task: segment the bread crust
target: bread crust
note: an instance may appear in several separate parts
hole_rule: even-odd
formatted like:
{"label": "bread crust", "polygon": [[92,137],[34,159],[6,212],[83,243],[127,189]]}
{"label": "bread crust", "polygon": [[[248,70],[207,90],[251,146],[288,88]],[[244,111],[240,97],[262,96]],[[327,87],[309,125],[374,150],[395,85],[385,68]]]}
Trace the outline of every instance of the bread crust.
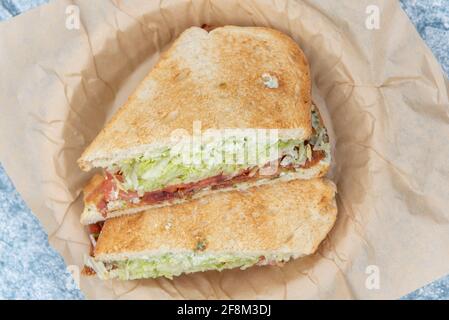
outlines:
{"label": "bread crust", "polygon": [[332,227],[336,219],[337,211],[335,199],[336,186],[330,181],[325,179],[314,179],[310,180],[296,180],[257,187],[245,192],[235,191],[215,194],[208,197],[173,206],[148,210],[143,213],[106,220],[94,252],[95,258],[100,261],[113,261],[169,252],[194,252],[198,246],[198,242],[202,243],[202,253],[223,253],[236,252],[240,254],[260,252],[288,253],[296,257],[313,253]]}
{"label": "bread crust", "polygon": [[[193,27],[186,30],[174,43],[126,102],[118,111],[82,155],[78,162],[81,168],[86,171],[97,166],[104,166],[109,162],[133,156],[139,153],[170,144],[170,137],[175,129],[181,129],[190,136],[192,134],[194,121],[201,121],[201,130],[233,128],[298,129],[297,138],[304,140],[312,134],[310,117],[311,105],[311,85],[309,65],[305,56],[299,47],[290,37],[273,29],[258,27],[243,27],[227,26],[215,29],[209,33],[201,28]],[[268,87],[262,78],[265,73],[277,79],[277,87],[273,88]]]}

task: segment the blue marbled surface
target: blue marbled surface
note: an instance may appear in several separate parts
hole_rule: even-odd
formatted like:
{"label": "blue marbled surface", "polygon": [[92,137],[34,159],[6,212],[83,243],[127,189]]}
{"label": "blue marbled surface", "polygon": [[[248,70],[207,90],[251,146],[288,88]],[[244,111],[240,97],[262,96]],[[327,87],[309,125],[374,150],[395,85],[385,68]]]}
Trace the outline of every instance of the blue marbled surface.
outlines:
{"label": "blue marbled surface", "polygon": [[[60,255],[49,246],[47,236],[39,222],[25,204],[7,176],[0,164],[0,299],[82,299],[83,295],[76,287]],[[445,72],[449,75],[449,0],[401,0],[401,4],[420,34],[426,42],[442,65]],[[403,299],[449,299],[449,275],[403,297]],[[0,20],[7,19],[48,1],[49,0],[0,0]]]}

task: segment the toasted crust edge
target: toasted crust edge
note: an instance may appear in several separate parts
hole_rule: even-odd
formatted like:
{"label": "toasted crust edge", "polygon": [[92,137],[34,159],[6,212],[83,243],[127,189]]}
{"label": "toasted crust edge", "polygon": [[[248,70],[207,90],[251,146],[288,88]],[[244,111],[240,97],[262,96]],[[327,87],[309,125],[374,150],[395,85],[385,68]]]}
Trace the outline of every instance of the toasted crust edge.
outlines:
{"label": "toasted crust edge", "polygon": [[[311,91],[311,84],[309,63],[303,51],[293,39],[287,35],[275,29],[263,27],[242,27],[230,25],[213,29],[210,33],[219,32],[224,29],[235,29],[255,32],[260,31],[267,32],[285,42],[287,46],[295,50],[300,62],[297,66],[302,76],[301,80],[304,85],[301,87],[300,102],[301,106],[307,106],[310,111],[312,98]],[[102,167],[105,161],[100,160],[109,159],[105,162],[115,162],[116,155],[99,155],[99,141],[107,128],[118,122],[127,105],[131,104],[135,98],[136,92],[129,96],[126,102],[113,116],[97,136],[83,152],[77,162],[79,166],[82,170],[87,172],[96,167]],[[125,154],[130,153],[140,153],[144,151],[150,151],[156,149],[162,146],[170,146],[169,138],[164,141],[145,145],[135,150],[125,150],[121,152]],[[299,139],[306,140],[312,134],[311,125],[303,128],[297,128],[302,130]],[[173,44],[169,50],[163,54],[163,57],[170,55],[175,45],[181,37],[181,35]],[[136,90],[145,82],[150,73],[145,78]],[[152,68],[157,69],[160,61]],[[122,156],[121,159],[127,158]],[[131,154],[128,158],[133,156]]]}
{"label": "toasted crust edge", "polygon": [[[224,217],[221,211],[228,210],[226,200],[238,201],[247,197],[257,200],[267,196],[272,199],[273,194],[284,190],[288,192],[279,208],[279,202],[272,204],[267,202],[263,209],[258,202],[245,201],[237,211],[233,209],[233,214],[254,215],[262,214],[262,220],[253,221],[246,232],[250,232],[256,242],[249,241],[246,235],[239,239],[237,233],[233,234],[232,243],[228,242],[227,233],[223,226],[213,229],[215,234],[203,234],[207,238],[216,242],[200,253],[216,254],[234,252],[240,254],[265,252],[291,254],[297,256],[309,255],[314,253],[333,226],[337,218],[336,187],[329,179],[315,179],[306,181],[296,180],[272,186],[266,185],[245,194],[236,191],[232,194],[222,195],[211,199],[210,205],[205,208],[197,207],[203,211],[201,219],[207,219],[217,214]],[[168,252],[174,253],[181,252],[194,252],[193,248],[189,250],[191,234],[197,229],[190,229],[198,224],[192,213],[183,212],[193,205],[189,205],[171,207],[175,220],[177,215],[184,215],[183,219],[182,230],[176,229],[177,235],[172,245],[164,243],[163,247],[159,247],[154,243],[149,244],[155,249],[144,249],[149,248],[146,241],[152,241],[160,233],[165,239],[164,231],[159,229],[157,220],[166,221],[162,212],[158,212],[154,220],[151,215],[157,211],[149,210],[134,217],[125,217],[115,218],[105,223],[104,229],[97,243],[94,255],[97,261],[114,261],[143,258]],[[295,222],[290,231],[278,229],[282,225],[286,226],[283,220],[292,221],[301,217],[307,219]],[[241,221],[237,215],[232,215],[226,226],[232,226]],[[312,198],[304,197],[297,197],[297,192],[305,191]],[[295,213],[290,211],[292,203],[296,203],[299,211]],[[272,215],[260,210],[268,210],[276,209],[276,214]],[[270,238],[270,234],[278,234],[282,236],[278,239]],[[134,225],[133,231],[122,232]],[[131,232],[132,238],[122,242]],[[154,233],[147,239],[148,232]],[[264,220],[264,226],[258,224]],[[211,211],[211,207],[216,208]]]}
{"label": "toasted crust edge", "polygon": [[[146,210],[181,204],[190,201],[190,199],[177,199],[173,201],[164,201],[164,202],[152,205],[144,205],[144,206],[127,209],[117,210],[108,212],[107,216],[105,217],[100,213],[94,204],[84,202],[84,208],[80,220],[81,224],[86,225],[92,224],[114,218],[127,215],[136,214]],[[296,179],[301,179],[301,174],[294,172],[296,173],[290,173],[278,178],[267,180],[261,180],[245,184],[237,184],[239,190],[246,190],[257,186],[284,182]],[[307,175],[313,178],[318,178],[326,175],[330,167],[330,163],[325,161],[320,161],[319,163],[311,168],[307,169]],[[191,199],[198,199],[204,197],[213,195],[217,193],[235,190],[236,189],[231,187],[214,190],[204,190],[194,194]]]}

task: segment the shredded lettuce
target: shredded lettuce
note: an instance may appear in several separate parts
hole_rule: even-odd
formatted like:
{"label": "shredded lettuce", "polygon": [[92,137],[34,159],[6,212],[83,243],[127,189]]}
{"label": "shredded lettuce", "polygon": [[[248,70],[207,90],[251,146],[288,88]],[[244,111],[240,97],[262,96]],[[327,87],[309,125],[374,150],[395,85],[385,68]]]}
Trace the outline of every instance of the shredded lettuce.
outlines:
{"label": "shredded lettuce", "polygon": [[317,110],[313,109],[312,112],[312,126],[315,131],[315,134],[311,137],[310,142],[311,145],[313,145],[313,150],[319,151],[317,150],[325,151],[326,154],[330,154],[330,146],[328,134],[326,129],[321,123]]}
{"label": "shredded lettuce", "polygon": [[[256,165],[260,167],[283,156],[282,165],[292,165],[299,166],[304,164],[307,159],[311,160],[312,154],[311,144],[314,150],[322,150],[329,154],[330,148],[326,130],[321,124],[318,113],[313,108],[312,113],[312,123],[315,133],[307,145],[302,141],[294,139],[277,141],[255,146],[249,143],[246,138],[230,137],[218,143],[202,145],[200,149],[193,152],[191,159],[200,159],[186,162],[182,153],[167,148],[155,155],[147,156],[143,155],[137,158],[122,161],[115,166],[117,170],[121,171],[124,177],[123,187],[127,190],[133,190],[142,193],[161,189],[171,185],[194,182],[210,177],[222,174],[231,175],[244,169],[250,168]],[[249,157],[249,150],[256,151],[256,163],[251,165]]]}
{"label": "shredded lettuce", "polygon": [[[97,261],[90,257],[85,263],[94,269],[100,278],[106,279],[111,278],[118,278],[122,280],[128,280],[144,278],[149,278],[166,277],[170,279],[183,273],[188,273],[205,271],[210,270],[219,270],[235,268],[245,269],[260,262],[261,255],[254,255],[240,256],[229,254],[215,255],[211,254],[185,253],[180,253],[176,254],[169,253],[144,259],[135,259],[105,263]],[[289,260],[292,255],[290,254],[268,256],[261,262],[275,261],[280,262]]]}

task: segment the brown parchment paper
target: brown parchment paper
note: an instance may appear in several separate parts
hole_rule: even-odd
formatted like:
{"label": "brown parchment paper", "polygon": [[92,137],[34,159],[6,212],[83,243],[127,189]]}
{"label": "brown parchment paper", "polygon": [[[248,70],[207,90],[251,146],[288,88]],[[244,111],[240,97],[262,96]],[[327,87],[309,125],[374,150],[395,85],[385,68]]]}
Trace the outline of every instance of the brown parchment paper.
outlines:
{"label": "brown parchment paper", "polygon": [[[123,282],[81,277],[80,288],[88,298],[154,299],[177,298],[273,298],[277,299],[316,298],[397,298],[449,272],[449,115],[448,86],[438,64],[396,1],[330,1],[182,0],[161,1],[57,0],[0,24],[0,160],[20,193],[48,232],[50,241],[69,265],[80,265],[89,248],[88,237],[78,220],[82,209],[81,188],[92,174],[81,173],[75,161],[115,110],[122,104],[159,57],[159,53],[187,27],[200,24],[221,25],[266,26],[275,28],[292,36],[304,50],[310,62],[314,87],[313,94],[325,116],[326,124],[333,128],[335,163],[331,177],[338,183],[339,216],[336,226],[315,255],[277,267],[257,267],[242,271],[211,272],[182,276],[172,281],[165,279]],[[380,30],[370,30],[365,26],[367,5],[377,5],[380,13]],[[66,29],[67,5],[77,5],[80,10],[80,29]],[[373,274],[379,276],[378,289]]]}

